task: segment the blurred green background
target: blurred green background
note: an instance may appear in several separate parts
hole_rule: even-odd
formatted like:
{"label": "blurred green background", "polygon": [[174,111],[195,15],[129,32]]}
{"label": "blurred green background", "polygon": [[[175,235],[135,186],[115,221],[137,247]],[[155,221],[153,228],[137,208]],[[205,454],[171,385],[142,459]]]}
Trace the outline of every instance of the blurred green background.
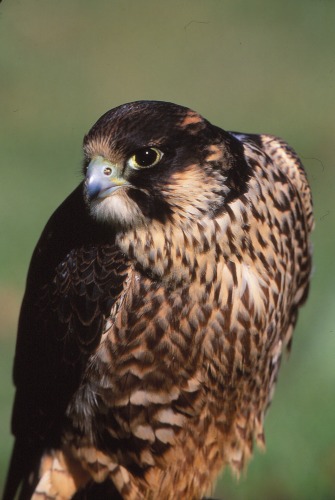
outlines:
{"label": "blurred green background", "polygon": [[217,484],[216,497],[228,499],[324,500],[335,498],[335,289],[334,285],[335,173],[334,159],[335,105],[335,2],[331,0],[278,1],[204,0],[173,1],[145,0],[4,0],[0,7],[0,103],[1,107],[0,158],[1,171],[0,186],[1,253],[0,290],[1,309],[0,334],[0,492],[2,488],[12,443],[9,429],[11,407],[14,393],[11,376],[18,312],[24,288],[26,272],[34,245],[49,215],[80,180],[82,137],[101,114],[120,103],[138,99],[158,99],[176,102],[197,110],[214,123],[229,130],[272,133],[285,138],[298,152],[305,164],[314,194],[316,228],[313,239],[315,250],[313,283],[308,303],[301,312],[289,361],[283,364],[275,397],[266,420],[267,452],[256,452],[246,475],[238,483],[227,470]]}

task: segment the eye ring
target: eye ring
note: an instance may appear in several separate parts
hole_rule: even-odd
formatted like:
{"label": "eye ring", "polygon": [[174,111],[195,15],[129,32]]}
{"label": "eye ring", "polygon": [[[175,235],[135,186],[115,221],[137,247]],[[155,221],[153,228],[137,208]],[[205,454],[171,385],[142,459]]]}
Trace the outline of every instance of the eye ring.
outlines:
{"label": "eye ring", "polygon": [[137,151],[128,159],[127,164],[130,168],[136,169],[149,168],[154,166],[161,160],[163,156],[163,152],[157,148],[153,147],[147,147]]}

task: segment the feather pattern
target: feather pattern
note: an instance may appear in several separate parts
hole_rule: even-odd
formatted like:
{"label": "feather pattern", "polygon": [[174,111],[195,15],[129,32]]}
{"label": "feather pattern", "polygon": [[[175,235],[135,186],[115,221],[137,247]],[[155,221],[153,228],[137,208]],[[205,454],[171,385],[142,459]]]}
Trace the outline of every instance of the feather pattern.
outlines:
{"label": "feather pattern", "polygon": [[[290,347],[298,309],[307,297],[311,267],[310,233],[313,227],[312,205],[309,187],[301,162],[285,142],[272,136],[229,133],[211,125],[195,112],[169,103],[139,102],[119,107],[103,116],[84,139],[85,175],[90,159],[99,156],[107,159],[127,182],[127,187],[94,202],[88,198],[85,182],[79,186],[49,220],[33,256],[20,321],[14,373],[17,391],[13,415],[13,428],[18,448],[31,455],[30,463],[10,470],[6,499],[23,480],[22,497],[63,499],[104,497],[131,499],[200,498],[209,491],[220,470],[228,464],[239,474],[251,456],[254,442],[264,447],[263,416],[271,400],[283,350]],[[130,170],[126,159],[142,148],[162,148],[160,164],[141,170]]]}

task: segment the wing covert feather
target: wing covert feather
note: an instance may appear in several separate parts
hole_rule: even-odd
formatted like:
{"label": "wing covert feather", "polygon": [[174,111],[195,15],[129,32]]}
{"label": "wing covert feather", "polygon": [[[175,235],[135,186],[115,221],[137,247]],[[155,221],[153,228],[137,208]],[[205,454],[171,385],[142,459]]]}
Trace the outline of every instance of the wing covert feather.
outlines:
{"label": "wing covert feather", "polygon": [[[48,222],[34,251],[29,270],[25,294],[21,308],[14,366],[14,379],[16,390],[12,421],[12,430],[17,439],[16,454],[29,452],[30,464],[43,446],[57,445],[67,404],[79,384],[88,358],[98,344],[108,316],[117,303],[130,264],[114,244],[114,236],[109,228],[108,234],[101,228],[94,227],[88,216],[82,195],[82,186],[79,186],[56,211]],[[24,474],[16,464],[15,478],[11,480],[18,484]]]}

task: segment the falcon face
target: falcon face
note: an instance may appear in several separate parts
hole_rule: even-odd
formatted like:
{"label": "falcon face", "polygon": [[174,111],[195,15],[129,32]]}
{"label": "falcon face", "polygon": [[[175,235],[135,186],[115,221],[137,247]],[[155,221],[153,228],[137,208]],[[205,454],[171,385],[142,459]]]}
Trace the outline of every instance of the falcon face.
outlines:
{"label": "falcon face", "polygon": [[290,346],[299,307],[307,297],[311,265],[309,236],[313,226],[312,203],[307,178],[298,157],[286,143],[272,136],[240,134],[221,130],[193,111],[171,103],[142,101],[114,108],[99,119],[84,139],[84,179],[49,219],[34,252],[30,266],[20,317],[14,369],[16,391],[12,427],[16,441],[3,500],[12,500],[21,485],[20,499],[114,498],[166,500],[200,498],[208,492],[220,470],[227,465],[239,473],[252,455],[253,443],[264,445],[263,421],[276,382],[282,351]]}
{"label": "falcon face", "polygon": [[125,105],[110,111],[101,117],[85,138],[84,145],[85,156],[84,173],[86,177],[85,186],[85,196],[93,217],[100,221],[114,226],[131,227],[148,224],[154,219],[164,223],[168,219],[177,224],[181,220],[197,219],[205,213],[213,213],[222,206],[234,187],[234,195],[243,192],[248,175],[248,166],[244,163],[237,165],[236,156],[242,152],[240,143],[223,131],[213,126],[196,113],[186,108],[163,102],[139,102]]}

